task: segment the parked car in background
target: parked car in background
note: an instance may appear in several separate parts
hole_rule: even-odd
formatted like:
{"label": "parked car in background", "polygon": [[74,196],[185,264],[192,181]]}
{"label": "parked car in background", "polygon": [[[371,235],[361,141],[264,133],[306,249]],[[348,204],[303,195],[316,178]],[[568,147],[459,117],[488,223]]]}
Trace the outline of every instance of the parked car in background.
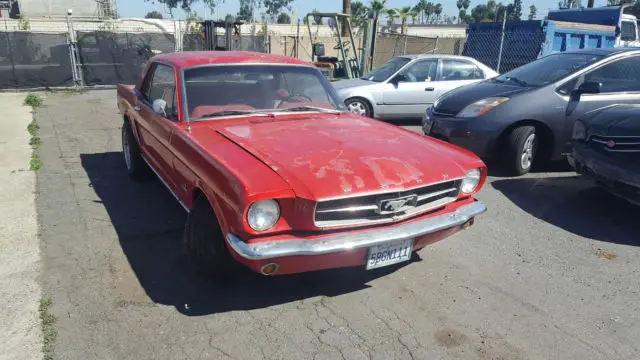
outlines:
{"label": "parked car in background", "polygon": [[521,175],[529,172],[534,161],[559,160],[571,151],[570,140],[574,121],[583,118],[596,110],[616,104],[640,104],[640,49],[632,48],[576,50],[549,55],[492,79],[453,90],[439,98],[425,113],[422,123],[424,133],[468,149],[483,158],[499,160],[506,171],[513,175]]}
{"label": "parked car in background", "polygon": [[358,79],[343,80],[332,83],[338,94],[344,100],[348,110],[355,114],[382,119],[419,119],[427,108],[441,95],[450,90],[499,75],[495,71],[472,58],[450,55],[406,55],[392,58],[384,64]]}
{"label": "parked car in background", "polygon": [[572,153],[568,156],[568,160],[571,165],[579,174],[583,174],[595,180],[597,184],[614,194],[640,206],[640,105],[616,105],[598,112],[592,116],[575,122],[572,135]]}
{"label": "parked car in background", "polygon": [[470,226],[487,208],[473,197],[483,186],[487,171],[483,162],[470,152],[398,127],[349,113],[331,85],[316,67],[297,59],[271,54],[229,51],[225,52],[185,52],[159,55],[149,60],[137,85],[118,85],[117,103],[123,117],[122,138],[124,161],[129,175],[136,180],[144,179],[153,171],[189,213],[184,234],[184,244],[192,262],[207,274],[225,277],[241,264],[263,275],[289,274],[322,269],[356,266],[372,269],[409,260],[413,252]]}

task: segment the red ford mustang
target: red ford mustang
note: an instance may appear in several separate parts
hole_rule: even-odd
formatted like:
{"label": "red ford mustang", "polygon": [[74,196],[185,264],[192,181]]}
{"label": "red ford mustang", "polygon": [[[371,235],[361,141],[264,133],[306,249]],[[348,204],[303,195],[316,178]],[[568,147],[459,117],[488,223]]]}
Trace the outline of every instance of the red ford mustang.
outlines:
{"label": "red ford mustang", "polygon": [[156,56],[149,61],[136,85],[119,85],[118,90],[118,107],[124,119],[122,138],[124,158],[130,176],[139,181],[156,174],[189,213],[183,241],[193,264],[212,276],[228,276],[242,265],[265,275],[280,275],[332,268],[359,266],[372,269],[409,260],[413,252],[470,226],[487,207],[472,197],[484,185],[487,168],[480,159],[466,150],[392,125],[349,113],[331,85],[316,68],[305,62],[289,57],[249,52],[183,52]]}

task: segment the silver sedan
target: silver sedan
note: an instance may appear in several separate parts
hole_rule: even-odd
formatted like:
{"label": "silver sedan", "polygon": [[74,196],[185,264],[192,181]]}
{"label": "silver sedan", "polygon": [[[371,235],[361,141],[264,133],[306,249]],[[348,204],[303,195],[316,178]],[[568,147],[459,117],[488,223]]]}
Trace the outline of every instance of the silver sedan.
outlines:
{"label": "silver sedan", "polygon": [[384,64],[358,79],[343,80],[332,83],[350,111],[357,114],[380,119],[421,118],[427,108],[441,95],[450,90],[500,75],[495,71],[473,58],[453,55],[428,55],[408,55],[394,57]]}

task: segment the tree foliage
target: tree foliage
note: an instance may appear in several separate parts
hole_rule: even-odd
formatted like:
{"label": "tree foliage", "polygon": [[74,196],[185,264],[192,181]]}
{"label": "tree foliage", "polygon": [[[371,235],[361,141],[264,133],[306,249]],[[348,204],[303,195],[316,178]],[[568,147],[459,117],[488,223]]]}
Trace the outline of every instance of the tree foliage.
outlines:
{"label": "tree foliage", "polygon": [[536,18],[537,14],[537,8],[535,5],[531,5],[529,8],[529,11],[528,20],[533,20]]}
{"label": "tree foliage", "polygon": [[146,2],[157,2],[163,4],[171,10],[179,7],[187,12],[191,12],[191,6],[195,3],[201,2],[202,3],[209,8],[212,13],[217,5],[224,0],[143,0]]}
{"label": "tree foliage", "polygon": [[272,20],[276,20],[281,11],[285,9],[291,10],[291,5],[294,0],[263,0],[263,4],[266,13]]}
{"label": "tree foliage", "polygon": [[291,19],[289,15],[286,13],[280,13],[277,18],[276,22],[279,24],[289,24],[291,23]]}
{"label": "tree foliage", "polygon": [[163,15],[159,12],[155,10],[154,11],[148,12],[145,16],[145,18],[150,19],[163,19]]}
{"label": "tree foliage", "polygon": [[582,0],[563,0],[558,2],[558,7],[562,9],[565,8],[577,8],[582,7]]}

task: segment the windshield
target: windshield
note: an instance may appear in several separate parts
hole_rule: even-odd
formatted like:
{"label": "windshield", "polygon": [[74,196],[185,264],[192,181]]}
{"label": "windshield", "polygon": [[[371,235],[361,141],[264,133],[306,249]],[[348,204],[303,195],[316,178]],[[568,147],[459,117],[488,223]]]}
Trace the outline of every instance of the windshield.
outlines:
{"label": "windshield", "polygon": [[525,86],[532,86],[537,87],[553,83],[567,76],[604,58],[605,56],[589,54],[560,53],[549,55],[505,73],[497,77],[494,81],[503,82],[509,82]]}
{"label": "windshield", "polygon": [[402,57],[394,57],[379,67],[364,75],[362,78],[363,79],[371,81],[380,82],[384,81],[399,70],[409,62],[411,61],[411,59]]}
{"label": "windshield", "polygon": [[303,111],[345,110],[344,104],[340,101],[333,88],[316,68],[286,65],[245,65],[219,66],[213,65],[185,70],[184,77],[188,114],[191,120],[257,113],[264,113],[268,111]]}

